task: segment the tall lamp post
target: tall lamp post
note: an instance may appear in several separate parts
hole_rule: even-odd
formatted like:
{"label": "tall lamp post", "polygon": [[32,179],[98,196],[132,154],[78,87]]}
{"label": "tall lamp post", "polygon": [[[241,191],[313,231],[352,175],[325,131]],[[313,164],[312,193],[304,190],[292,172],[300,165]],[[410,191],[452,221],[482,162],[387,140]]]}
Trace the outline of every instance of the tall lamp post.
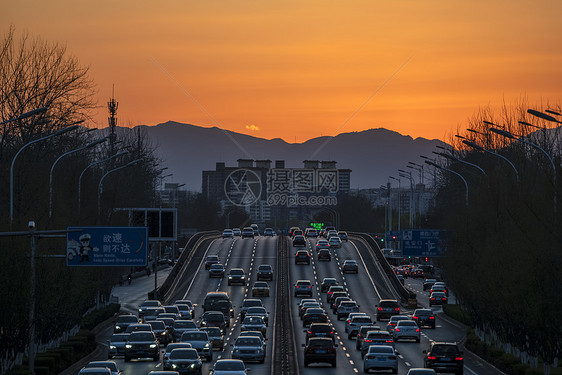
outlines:
{"label": "tall lamp post", "polygon": [[80,214],[81,206],[81,181],[83,176],[87,169],[88,169],[93,166],[113,159],[126,154],[130,151],[124,150],[108,158],[94,162],[90,164],[81,172],[78,183],[78,211]]}
{"label": "tall lamp post", "polygon": [[411,171],[407,171],[400,169],[399,170],[399,176],[402,177],[408,178],[410,182],[410,195],[409,210],[409,214],[410,218],[409,219],[410,229],[414,229],[413,221],[414,215],[415,217],[415,211],[414,213],[415,207],[413,202],[414,198],[414,184]]}
{"label": "tall lamp post", "polygon": [[103,192],[103,181],[107,175],[114,172],[119,170],[130,166],[144,160],[141,158],[138,159],[134,160],[125,165],[113,169],[105,173],[100,180],[99,184],[98,185],[98,216],[100,215],[101,207],[101,195]]}
{"label": "tall lamp post", "polygon": [[49,218],[53,217],[52,216],[52,188],[53,172],[55,167],[60,160],[64,157],[71,154],[85,149],[90,148],[107,141],[106,137],[92,142],[84,146],[67,152],[58,157],[53,164],[50,170],[49,181]]}
{"label": "tall lamp post", "polygon": [[53,137],[58,136],[78,128],[78,125],[74,125],[69,127],[59,130],[49,135],[32,141],[28,143],[21,147],[15,155],[12,161],[10,171],[10,223],[14,222],[13,221],[13,199],[14,195],[13,188],[13,171],[15,162],[18,156],[24,149],[33,144]]}
{"label": "tall lamp post", "polygon": [[499,154],[486,149],[472,142],[465,139],[461,142],[479,151],[482,151],[496,156],[499,157],[509,163],[512,168],[515,172],[517,181],[519,182],[519,174],[516,168],[511,161],[502,155]]}
{"label": "tall lamp post", "polygon": [[[436,154],[436,155],[444,157],[451,160],[477,168],[486,178],[487,176],[487,175],[483,169],[479,166],[475,164],[471,163],[455,157],[449,154],[438,152],[432,151],[432,153]],[[436,147],[441,148],[443,147],[436,146]]]}
{"label": "tall lamp post", "polygon": [[469,198],[468,189],[468,185],[466,179],[460,174],[454,171],[447,168],[441,166],[428,160],[424,160],[426,164],[434,166],[436,168],[444,170],[454,174],[461,178],[465,186],[465,206],[468,207],[468,196]]}
{"label": "tall lamp post", "polygon": [[389,178],[394,180],[398,181],[399,188],[398,189],[398,230],[400,233],[401,229],[401,198],[400,200],[401,192],[401,180],[400,178],[396,178],[392,176],[389,176]]}

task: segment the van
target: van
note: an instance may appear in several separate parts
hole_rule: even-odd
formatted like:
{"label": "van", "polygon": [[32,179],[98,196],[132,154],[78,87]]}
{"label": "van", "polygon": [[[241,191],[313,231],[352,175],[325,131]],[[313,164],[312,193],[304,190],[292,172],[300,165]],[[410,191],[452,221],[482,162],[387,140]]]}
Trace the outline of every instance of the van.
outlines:
{"label": "van", "polygon": [[227,293],[225,292],[207,292],[203,305],[204,312],[209,311],[218,311],[222,312],[226,316],[234,316],[233,306]]}

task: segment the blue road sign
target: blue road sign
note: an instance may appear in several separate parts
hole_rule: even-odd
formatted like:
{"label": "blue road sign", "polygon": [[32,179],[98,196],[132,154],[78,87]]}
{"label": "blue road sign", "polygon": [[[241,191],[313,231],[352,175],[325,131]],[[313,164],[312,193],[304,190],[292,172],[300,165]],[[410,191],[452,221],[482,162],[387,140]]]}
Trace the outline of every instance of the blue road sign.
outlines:
{"label": "blue road sign", "polygon": [[441,246],[441,235],[443,231],[438,230],[420,229],[413,230],[402,230],[402,247],[404,256],[422,256],[431,257],[440,255],[442,251]]}
{"label": "blue road sign", "polygon": [[68,230],[80,230],[67,233],[67,266],[146,266],[147,262],[148,234],[147,227],[68,227]]}

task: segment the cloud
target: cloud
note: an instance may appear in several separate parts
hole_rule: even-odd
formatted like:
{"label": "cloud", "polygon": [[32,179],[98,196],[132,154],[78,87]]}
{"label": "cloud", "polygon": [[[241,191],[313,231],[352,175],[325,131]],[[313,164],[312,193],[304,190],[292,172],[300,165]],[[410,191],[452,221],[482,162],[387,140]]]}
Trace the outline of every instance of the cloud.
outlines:
{"label": "cloud", "polygon": [[261,129],[257,126],[253,125],[246,125],[245,129],[252,131],[258,131]]}

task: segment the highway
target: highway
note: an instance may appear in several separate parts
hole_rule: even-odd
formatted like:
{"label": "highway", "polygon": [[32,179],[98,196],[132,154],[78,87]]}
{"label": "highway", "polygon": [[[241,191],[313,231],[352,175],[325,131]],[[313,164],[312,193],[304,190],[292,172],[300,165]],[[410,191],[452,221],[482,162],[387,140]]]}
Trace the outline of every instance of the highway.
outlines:
{"label": "highway", "polygon": [[[367,244],[359,238],[352,237],[339,249],[331,249],[332,261],[316,261],[315,239],[308,239],[306,246],[311,255],[311,265],[294,265],[294,255],[299,248],[288,245],[291,309],[298,363],[298,371],[302,374],[317,374],[320,369],[327,374],[343,374],[363,373],[363,363],[360,353],[355,347],[355,341],[347,338],[344,320],[338,321],[326,302],[325,293],[320,293],[320,283],[324,277],[335,277],[347,290],[350,295],[360,306],[360,311],[368,314],[375,321],[377,304],[380,298],[396,298],[397,294],[390,286],[380,267],[370,254]],[[234,316],[225,336],[225,348],[223,352],[215,351],[212,363],[203,362],[203,374],[207,374],[215,359],[231,357],[232,344],[240,332],[240,309],[243,299],[251,297],[251,287],[256,279],[256,269],[261,264],[270,264],[274,271],[274,280],[270,282],[270,297],[261,298],[270,316],[270,320],[266,335],[267,341],[267,353],[265,364],[251,363],[247,364],[253,374],[269,374],[273,372],[272,361],[272,350],[275,343],[273,332],[275,324],[278,237],[259,236],[255,238],[214,239],[206,248],[196,249],[190,266],[175,295],[165,302],[171,304],[177,299],[189,299],[198,305],[195,320],[199,319],[203,311],[201,307],[206,293],[210,291],[224,291],[228,293],[234,306]],[[311,364],[308,368],[304,367],[303,348],[305,333],[296,307],[300,299],[293,297],[292,285],[298,279],[308,279],[314,284],[313,297],[320,300],[337,332],[337,368],[333,368],[328,364]],[[437,316],[437,329],[423,328],[420,343],[402,341],[395,344],[399,355],[399,374],[406,374],[410,367],[423,367],[423,350],[428,348],[430,340],[461,342],[464,336],[463,328],[454,321],[444,318],[440,307],[432,307]],[[243,268],[250,280],[245,286],[236,285],[228,286],[226,277],[222,279],[210,278],[203,265],[206,255],[218,255],[228,271],[233,268]],[[137,290],[143,287],[135,280],[133,285],[120,287],[123,310],[134,312],[154,284],[151,277],[152,284],[145,290]],[[125,363],[122,358],[115,358],[118,365],[127,374],[146,374],[152,370],[162,369],[161,362],[152,362],[147,360]],[[465,355],[465,374],[499,374],[499,372],[469,355]],[[427,292],[423,292],[421,280],[406,279],[407,289],[418,292],[418,304],[428,306]],[[359,265],[359,274],[341,274],[341,266],[345,259],[355,259]],[[414,310],[401,307],[401,314],[410,315]],[[375,322],[382,329],[386,329],[387,321]]]}

